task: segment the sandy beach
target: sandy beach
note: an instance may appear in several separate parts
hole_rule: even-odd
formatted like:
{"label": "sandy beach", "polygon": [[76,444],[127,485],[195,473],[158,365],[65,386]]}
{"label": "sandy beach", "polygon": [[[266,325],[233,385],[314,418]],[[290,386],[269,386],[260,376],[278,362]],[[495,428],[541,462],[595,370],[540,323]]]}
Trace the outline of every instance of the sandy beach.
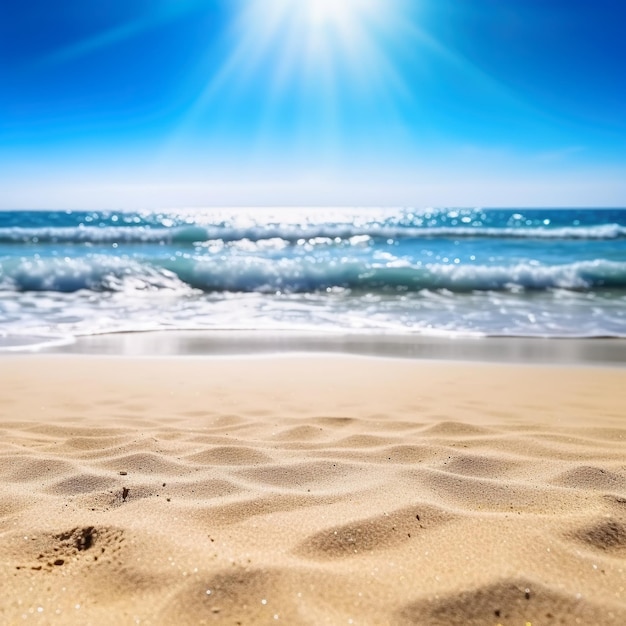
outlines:
{"label": "sandy beach", "polygon": [[0,588],[0,624],[394,624],[462,625],[626,624],[626,368],[432,362],[349,356],[296,355],[225,358],[191,357],[144,358],[62,355],[17,355],[0,358]]}

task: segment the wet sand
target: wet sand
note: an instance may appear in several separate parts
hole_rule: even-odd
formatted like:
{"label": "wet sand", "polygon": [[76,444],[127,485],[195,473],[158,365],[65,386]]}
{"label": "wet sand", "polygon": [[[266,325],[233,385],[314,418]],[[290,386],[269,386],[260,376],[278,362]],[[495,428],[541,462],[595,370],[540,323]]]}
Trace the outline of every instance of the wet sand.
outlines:
{"label": "wet sand", "polygon": [[414,334],[339,332],[269,331],[213,330],[209,331],[178,331],[111,333],[82,337],[47,348],[50,353],[121,356],[228,356],[304,354],[328,354],[372,356],[432,360],[535,364],[624,366],[626,362],[626,339],[614,338],[561,338],[501,337],[433,336]]}
{"label": "wet sand", "polygon": [[47,355],[0,358],[0,586],[0,623],[58,624],[521,624],[624,624],[626,615],[626,369],[422,361],[346,356],[259,356],[251,358],[145,358]]}

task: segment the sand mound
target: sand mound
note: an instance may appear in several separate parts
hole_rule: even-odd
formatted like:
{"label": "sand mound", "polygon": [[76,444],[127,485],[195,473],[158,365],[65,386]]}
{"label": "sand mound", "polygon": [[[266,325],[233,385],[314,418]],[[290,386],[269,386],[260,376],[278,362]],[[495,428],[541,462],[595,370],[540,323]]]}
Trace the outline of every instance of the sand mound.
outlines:
{"label": "sand mound", "polygon": [[626,619],[626,608],[622,606],[609,606],[597,604],[583,599],[582,594],[570,595],[558,592],[530,580],[507,580],[473,590],[459,592],[434,601],[419,601],[404,608],[398,613],[397,624],[428,624],[434,626],[481,626],[487,624],[560,624],[564,625],[577,624],[602,624],[606,623],[623,624]]}

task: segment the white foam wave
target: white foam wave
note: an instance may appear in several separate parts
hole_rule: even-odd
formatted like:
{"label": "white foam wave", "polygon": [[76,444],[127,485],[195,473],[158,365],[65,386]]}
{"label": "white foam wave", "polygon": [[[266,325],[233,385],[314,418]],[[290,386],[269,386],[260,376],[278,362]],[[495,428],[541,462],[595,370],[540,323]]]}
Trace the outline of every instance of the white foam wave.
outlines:
{"label": "white foam wave", "polygon": [[411,264],[405,261],[373,262],[357,258],[322,258],[310,256],[287,257],[272,259],[265,256],[227,254],[182,258],[167,258],[159,262],[143,262],[131,258],[96,255],[78,258],[61,258],[15,259],[4,262],[0,268],[0,290],[73,292],[82,290],[120,292],[201,290],[207,292],[314,293],[339,288],[358,292],[381,293],[427,290],[447,290],[454,292],[527,289],[540,290],[555,288],[575,290],[589,290],[605,287],[626,288],[626,262],[603,260],[583,261],[559,265],[544,265],[531,261],[509,265]]}

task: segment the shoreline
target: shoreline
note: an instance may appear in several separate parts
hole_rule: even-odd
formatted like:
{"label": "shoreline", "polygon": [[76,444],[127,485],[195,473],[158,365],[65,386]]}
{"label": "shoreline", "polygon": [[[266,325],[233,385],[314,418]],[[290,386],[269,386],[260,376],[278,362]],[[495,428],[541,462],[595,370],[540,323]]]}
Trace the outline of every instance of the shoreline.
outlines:
{"label": "shoreline", "polygon": [[20,350],[0,352],[0,357],[10,354],[69,354],[125,356],[237,356],[306,354],[370,356],[425,361],[436,361],[568,365],[626,367],[626,338],[542,338],[502,337],[437,337],[420,335],[369,333],[317,333],[298,331],[221,331],[217,330],[187,331],[170,330],[162,331],[125,332],[79,337],[72,343],[51,346],[35,351]]}

